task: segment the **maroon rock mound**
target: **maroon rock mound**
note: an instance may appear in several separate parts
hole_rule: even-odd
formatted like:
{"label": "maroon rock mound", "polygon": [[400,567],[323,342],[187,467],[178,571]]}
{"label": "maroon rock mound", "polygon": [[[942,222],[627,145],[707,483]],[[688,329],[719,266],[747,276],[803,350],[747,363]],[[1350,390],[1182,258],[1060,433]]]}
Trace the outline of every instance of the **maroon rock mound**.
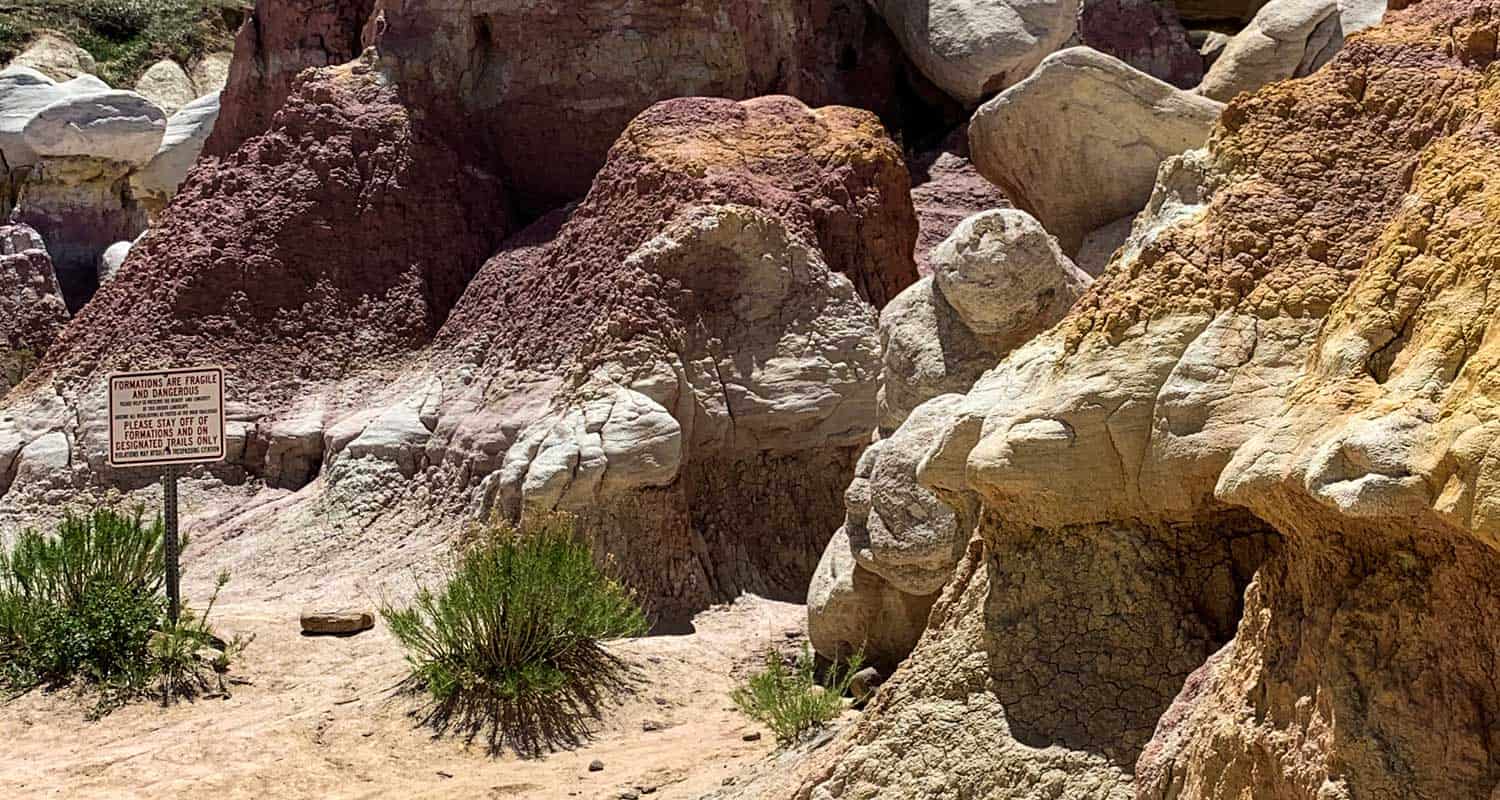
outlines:
{"label": "maroon rock mound", "polygon": [[[912,252],[917,226],[909,195],[909,180],[901,155],[874,115],[842,106],[812,110],[790,97],[768,97],[743,102],[699,97],[662,102],[638,116],[621,136],[592,189],[555,238],[542,252],[523,248],[524,258],[508,252],[486,264],[454,312],[440,339],[452,349],[480,348],[497,367],[555,364],[577,353],[601,314],[601,302],[618,289],[626,256],[658,233],[679,210],[696,205],[731,203],[770,211],[803,240],[819,247],[830,268],[849,277],[862,296],[878,308],[917,278]],[[671,310],[642,308],[631,311],[631,324],[643,329],[670,324]]]}
{"label": "maroon rock mound", "polygon": [[23,225],[0,226],[0,396],[19,381],[46,351],[66,322],[68,314],[47,252],[40,236],[32,229]]}
{"label": "maroon rock mound", "polygon": [[236,399],[278,402],[293,382],[333,378],[428,341],[506,229],[507,210],[499,183],[463,166],[445,146],[418,130],[391,90],[357,64],[306,74],[266,133],[250,140],[231,156],[207,159],[198,166],[149,237],[133,250],[120,273],[68,328],[42,368],[66,380],[125,365],[137,368],[165,362],[217,362],[229,369]]}

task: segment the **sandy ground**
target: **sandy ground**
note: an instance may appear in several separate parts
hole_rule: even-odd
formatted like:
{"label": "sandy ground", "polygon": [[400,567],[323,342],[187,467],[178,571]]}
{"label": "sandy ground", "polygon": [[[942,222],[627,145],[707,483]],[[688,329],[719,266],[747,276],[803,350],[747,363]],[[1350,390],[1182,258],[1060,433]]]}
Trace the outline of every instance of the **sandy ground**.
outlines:
{"label": "sandy ground", "polygon": [[[134,798],[541,798],[698,797],[773,752],[772,736],[734,710],[727,696],[736,678],[755,666],[768,648],[800,648],[787,632],[805,627],[804,607],[749,596],[698,615],[693,634],[642,638],[614,644],[613,649],[635,668],[636,687],[606,712],[592,739],[577,749],[526,760],[509,753],[491,758],[482,744],[435,738],[410,715],[416,701],[391,690],[404,674],[399,647],[382,627],[349,639],[301,637],[295,606],[237,601],[215,612],[222,633],[253,633],[256,638],[232,673],[253,683],[234,687],[230,699],[203,700],[166,709],[154,704],[129,706],[97,722],[85,721],[86,706],[72,693],[34,693],[0,706],[0,798]],[[744,734],[761,731],[760,741],[745,742]],[[595,758],[605,763],[602,771],[587,770]]]}

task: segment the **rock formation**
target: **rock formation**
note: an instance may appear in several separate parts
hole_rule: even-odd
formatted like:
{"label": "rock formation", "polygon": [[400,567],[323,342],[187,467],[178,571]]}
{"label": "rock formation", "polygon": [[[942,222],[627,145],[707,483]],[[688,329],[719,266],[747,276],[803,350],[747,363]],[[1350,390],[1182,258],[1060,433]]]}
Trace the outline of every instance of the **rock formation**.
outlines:
{"label": "rock formation", "polygon": [[207,144],[206,152],[218,156],[228,155],[248,139],[271,129],[274,115],[291,94],[295,78],[303,69],[346,63],[363,52],[362,32],[377,0],[256,0],[255,7],[239,30],[235,44],[235,57],[228,67],[221,105],[228,111]]}
{"label": "rock formation", "polygon": [[1191,89],[1202,80],[1205,67],[1203,57],[1191,43],[1172,5],[1151,0],[1082,0],[1078,20],[1077,39],[1078,43],[1115,57],[1140,71],[1183,89]]}
{"label": "rock formation", "polygon": [[[227,157],[206,156],[117,277],[89,304],[41,368],[69,404],[91,408],[103,373],[119,364],[156,364],[184,350],[232,367],[233,464],[269,485],[296,489],[322,478],[303,495],[380,511],[422,486],[424,512],[438,494],[480,515],[562,508],[581,514],[585,530],[665,620],[744,591],[799,598],[842,509],[841,495],[874,425],[879,361],[876,309],[917,277],[911,253],[917,230],[903,158],[874,115],[849,108],[810,109],[792,98],[673,100],[644,111],[623,133],[585,200],[500,243],[509,215],[502,183],[466,165],[400,105],[395,88],[375,76],[372,59],[305,74],[270,129]],[[98,462],[103,431],[87,425],[73,433],[74,464]],[[30,441],[0,428],[0,445]],[[427,218],[419,230],[400,221]]]}
{"label": "rock formation", "polygon": [[1274,81],[1307,75],[1325,64],[1343,45],[1345,37],[1379,22],[1386,0],[1271,0],[1259,10],[1246,28],[1229,40],[1198,88],[1200,94],[1225,102],[1241,92],[1254,90]]}
{"label": "rock formation", "polygon": [[[160,106],[138,93],[115,90],[91,74],[58,83],[33,68],[12,65],[0,73],[0,174],[0,211],[33,227],[43,236],[69,307],[76,311],[92,296],[97,285],[97,270],[104,250],[115,242],[133,240],[146,228],[148,214],[164,207],[194,162],[219,109],[214,95],[190,102],[169,120]],[[172,98],[191,100],[192,86],[178,86]],[[149,71],[142,84],[165,92]]]}
{"label": "rock formation", "polygon": [[1488,253],[1494,249],[1493,191],[1495,90],[1487,78],[1500,20],[1485,3],[1427,0],[1391,14],[1306,80],[1276,84],[1231,102],[1207,149],[1168,159],[1155,194],[1114,263],[1060,325],[1011,353],[947,411],[917,462],[916,480],[962,517],[974,506],[974,539],[933,609],[921,642],[853,730],[813,756],[798,777],[763,796],[839,798],[883,795],[1148,798],[1301,797],[1487,797],[1500,777],[1490,724],[1500,704],[1489,675],[1494,658],[1497,555],[1484,495],[1491,430],[1484,376],[1489,367]]}
{"label": "rock formation", "polygon": [[1075,32],[1079,0],[1043,0],[1039,2],[1008,0],[872,0],[917,67],[933,82],[957,100],[972,108],[991,94],[1016,83],[1030,73],[1044,57],[1063,46]]}
{"label": "rock formation", "polygon": [[[463,171],[450,151],[415,127],[390,88],[377,81],[366,65],[354,64],[309,75],[278,115],[276,126],[229,156],[205,161],[130,258],[140,262],[126,280],[112,281],[60,341],[55,379],[66,383],[126,364],[157,364],[187,350],[218,363],[244,365],[234,376],[240,401],[256,402],[285,374],[310,379],[341,374],[347,365],[405,351],[430,340],[476,270],[504,233],[508,215],[499,181]],[[405,224],[418,216],[427,221],[418,227]],[[356,231],[360,247],[348,246]]]}
{"label": "rock formation", "polygon": [[663,614],[675,614],[745,590],[799,598],[830,532],[837,526],[855,458],[873,427],[879,362],[874,309],[917,277],[909,253],[917,230],[902,159],[873,115],[845,108],[809,109],[789,97],[746,101],[683,99],[658,104],[640,115],[622,134],[589,194],[544,246],[505,253],[484,268],[443,331],[440,348],[478,356],[488,374],[540,368],[569,377],[543,415],[512,435],[468,411],[439,421],[436,433],[485,480],[485,504],[510,512],[557,507],[580,513],[597,539]]}
{"label": "rock formation", "polygon": [[220,110],[219,94],[213,93],[192,101],[168,118],[165,133],[155,153],[146,164],[131,174],[130,185],[133,196],[153,213],[158,213],[172,197],[195,163],[214,127]]}
{"label": "rock formation", "polygon": [[[1076,254],[1088,233],[1142,209],[1150,194],[1158,166],[1164,158],[1204,144],[1221,107],[1218,103],[1178,89],[1135,70],[1119,60],[1087,48],[1071,48],[1048,57],[1031,76],[984,105],[970,123],[970,141],[978,170],[1002,188],[1014,204],[1034,215],[1059,240],[1065,253]],[[1046,158],[1034,154],[1045,143]]]}
{"label": "rock formation", "polygon": [[21,380],[45,354],[67,320],[68,316],[43,240],[34,230],[24,225],[0,225],[0,333],[3,337],[3,346],[0,350],[0,397]]}
{"label": "rock formation", "polygon": [[[882,364],[878,402],[881,438],[861,455],[852,484],[845,494],[846,519],[825,552],[809,590],[809,637],[820,654],[834,659],[858,651],[887,670],[910,653],[931,606],[963,550],[973,520],[963,525],[955,511],[915,480],[921,456],[935,444],[944,420],[983,372],[1010,351],[1062,318],[1092,280],[1073,265],[1035,219],[1014,208],[984,212],[964,221],[931,255],[936,272],[907,289],[885,308],[880,320]],[[970,512],[972,504],[956,501],[956,507]]]}
{"label": "rock formation", "polygon": [[931,274],[930,254],[962,221],[979,212],[1010,206],[1009,200],[999,188],[979,174],[971,161],[965,125],[946,137],[937,148],[919,153],[907,160],[912,184],[912,200],[920,227],[915,252],[919,274]]}
{"label": "rock formation", "polygon": [[[862,0],[695,0],[667,4],[644,0],[594,0],[546,10],[497,0],[422,0],[385,11],[381,27],[381,55],[409,102],[429,109],[455,137],[454,146],[504,176],[519,208],[537,214],[583,195],[616,137],[637,114],[660,99],[700,95],[741,99],[774,94],[792,95],[815,107],[838,103],[873,110],[894,127],[901,123],[905,65],[897,45]],[[464,133],[475,128],[486,131],[483,137]]]}
{"label": "rock formation", "polygon": [[63,36],[50,31],[42,31],[27,47],[9,63],[8,68],[22,67],[35,70],[54,82],[64,82],[87,75],[94,75],[97,66],[92,55]]}
{"label": "rock formation", "polygon": [[175,114],[179,109],[201,96],[183,66],[169,59],[164,59],[153,64],[137,81],[134,91],[149,100],[164,111],[169,116]]}

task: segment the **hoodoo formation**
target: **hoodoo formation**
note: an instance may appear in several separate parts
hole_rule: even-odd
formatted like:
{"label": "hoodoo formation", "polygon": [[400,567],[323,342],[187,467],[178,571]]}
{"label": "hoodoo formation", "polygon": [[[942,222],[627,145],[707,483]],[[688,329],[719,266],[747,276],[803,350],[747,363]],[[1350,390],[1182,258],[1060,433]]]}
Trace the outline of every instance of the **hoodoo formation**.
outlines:
{"label": "hoodoo formation", "polygon": [[[0,780],[19,796],[560,797],[756,799],[1337,800],[1500,797],[1500,506],[1489,495],[1500,469],[1500,346],[1489,289],[1500,262],[1500,6],[1491,0],[1225,3],[1217,0],[848,0],[549,2],[406,0],[80,3],[75,10],[23,0],[0,19],[0,643],[1,733]],[[88,599],[102,577],[43,592],[49,552],[106,530],[146,536],[141,580],[119,584],[147,616],[128,625]],[[182,518],[185,604],[216,616],[195,633],[162,610],[177,599],[171,535],[147,524],[158,507]],[[158,399],[214,400],[186,418],[135,418],[110,401],[110,385]],[[225,458],[180,465],[167,451],[184,429]],[[222,367],[224,385],[161,382],[153,370]],[[112,440],[168,465],[168,470],[111,460]],[[175,769],[134,756],[159,750],[200,766]]]}

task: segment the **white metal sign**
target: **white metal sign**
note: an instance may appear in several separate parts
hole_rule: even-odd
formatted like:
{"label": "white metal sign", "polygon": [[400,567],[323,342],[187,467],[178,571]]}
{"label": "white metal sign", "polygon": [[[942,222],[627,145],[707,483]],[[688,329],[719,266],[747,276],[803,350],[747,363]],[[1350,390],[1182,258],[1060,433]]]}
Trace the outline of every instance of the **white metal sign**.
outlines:
{"label": "white metal sign", "polygon": [[223,370],[217,366],[112,374],[109,378],[109,464],[114,467],[179,465],[219,461],[225,457],[223,426]]}

